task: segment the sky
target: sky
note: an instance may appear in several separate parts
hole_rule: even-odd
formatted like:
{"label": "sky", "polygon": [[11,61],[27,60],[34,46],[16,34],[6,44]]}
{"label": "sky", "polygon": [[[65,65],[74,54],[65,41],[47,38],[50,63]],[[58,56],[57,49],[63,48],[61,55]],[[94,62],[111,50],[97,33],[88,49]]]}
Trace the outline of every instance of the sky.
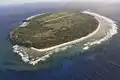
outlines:
{"label": "sky", "polygon": [[80,1],[101,1],[105,2],[103,1],[107,2],[105,1],[111,2],[115,2],[120,1],[120,0],[0,0],[0,4],[12,4],[16,3],[14,4],[19,3],[27,3],[40,2],[66,2],[73,1],[71,2]]}

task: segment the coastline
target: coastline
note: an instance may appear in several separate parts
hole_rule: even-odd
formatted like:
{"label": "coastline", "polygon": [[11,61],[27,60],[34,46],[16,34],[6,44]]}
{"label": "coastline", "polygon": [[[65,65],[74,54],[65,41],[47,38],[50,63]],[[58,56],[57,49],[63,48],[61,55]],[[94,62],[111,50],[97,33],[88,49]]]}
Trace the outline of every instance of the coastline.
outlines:
{"label": "coastline", "polygon": [[[17,45],[13,46],[14,52],[19,54],[22,58],[22,59],[24,62],[28,62],[29,64],[33,64],[34,65],[38,63],[39,61],[43,61],[47,59],[45,58],[47,58],[55,52],[57,52],[61,49],[59,48],[64,49],[68,49],[66,48],[71,47],[72,44],[75,44],[87,39],[87,38],[91,38],[93,36],[98,32],[99,32],[99,31],[101,27],[100,20],[103,21],[101,20],[105,20],[112,24],[114,24],[114,25],[111,26],[115,26],[114,28],[112,27],[113,28],[112,31],[113,29],[116,30],[116,25],[116,24],[113,23],[115,22],[110,19],[100,15],[92,12],[85,11],[82,13],[89,14],[95,16],[95,18],[99,21],[99,25],[96,30],[86,36],[79,39],[76,39],[76,40],[65,43],[55,46],[48,48],[42,49],[38,49],[31,47],[31,49],[39,52],[48,52],[46,51],[50,52],[46,55],[41,57],[36,60],[29,60],[29,57],[26,52],[23,52],[27,54],[24,54],[20,51],[22,50],[18,50],[19,46]],[[89,45],[89,43],[84,44],[87,46],[83,48],[85,50],[89,48],[87,47],[91,44],[93,45],[93,43],[92,41]],[[111,34],[112,36],[108,36],[109,38],[113,36],[115,34],[118,32],[114,33],[110,32],[113,34]],[[108,39],[103,39],[103,37],[101,42],[106,40]],[[94,44],[101,43],[99,42],[95,43],[94,41]]]}
{"label": "coastline", "polygon": [[[105,33],[106,35],[102,38],[98,40],[88,42],[84,44],[83,50],[88,50],[90,47],[91,46],[96,44],[100,44],[105,41],[109,39],[113,36],[119,32],[117,32],[118,28],[117,27],[116,22],[106,17],[99,14],[95,14],[97,16],[99,16],[103,19],[107,21],[110,27],[109,30]],[[85,13],[93,14],[94,13],[92,13],[85,11]],[[111,25],[112,26],[110,26],[110,25]],[[96,35],[95,34],[95,36],[96,36]]]}
{"label": "coastline", "polygon": [[[38,16],[40,16],[48,13],[41,13],[43,14],[38,14],[31,16],[24,20],[30,20]],[[30,23],[28,22],[24,22],[18,27],[24,27],[28,25]]]}

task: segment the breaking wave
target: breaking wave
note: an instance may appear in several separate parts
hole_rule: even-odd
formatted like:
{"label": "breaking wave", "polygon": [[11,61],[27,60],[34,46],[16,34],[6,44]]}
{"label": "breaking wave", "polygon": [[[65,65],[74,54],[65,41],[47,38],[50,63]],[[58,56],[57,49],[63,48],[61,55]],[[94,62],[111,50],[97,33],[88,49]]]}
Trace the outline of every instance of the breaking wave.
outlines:
{"label": "breaking wave", "polygon": [[49,59],[50,55],[53,55],[51,54],[56,53],[60,51],[63,51],[71,47],[73,46],[64,46],[66,47],[57,48],[54,50],[48,52],[44,52],[48,54],[41,57],[37,57],[30,60],[29,57],[29,55],[20,47],[22,46],[16,45],[14,46],[13,47],[13,52],[19,54],[22,58],[23,61],[33,65],[37,64],[39,61],[45,61],[48,57]]}
{"label": "breaking wave", "polygon": [[85,11],[85,13],[88,13],[96,15],[104,19],[109,22],[109,23],[111,26],[111,27],[107,33],[106,32],[106,36],[98,40],[93,41],[85,43],[83,49],[83,50],[87,50],[91,47],[90,46],[97,44],[101,44],[102,42],[107,40],[113,36],[118,33],[117,30],[118,29],[115,21],[112,20],[99,14],[94,13],[96,14]]}

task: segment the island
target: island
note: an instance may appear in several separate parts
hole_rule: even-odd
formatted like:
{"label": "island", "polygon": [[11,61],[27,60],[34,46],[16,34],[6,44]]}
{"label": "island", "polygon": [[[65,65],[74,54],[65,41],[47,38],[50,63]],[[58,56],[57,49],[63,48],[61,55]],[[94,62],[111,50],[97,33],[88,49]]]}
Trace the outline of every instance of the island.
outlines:
{"label": "island", "polygon": [[[95,44],[99,44],[104,41],[108,39],[118,32],[117,31],[117,30],[115,22],[110,19],[99,14],[94,13],[89,11],[85,11],[81,12],[77,11],[79,12],[64,12],[44,13],[35,15],[30,17],[25,20],[23,20],[23,23],[19,26],[14,28],[10,33],[10,39],[14,45],[13,47],[13,51],[21,56],[23,61],[28,63],[34,65],[41,61],[44,61],[52,55],[54,55],[53,54],[71,47],[75,45],[81,43],[79,42],[84,42],[84,44],[79,44],[82,46],[84,46],[84,51],[90,47],[87,47]],[[94,42],[88,42],[89,40]]]}

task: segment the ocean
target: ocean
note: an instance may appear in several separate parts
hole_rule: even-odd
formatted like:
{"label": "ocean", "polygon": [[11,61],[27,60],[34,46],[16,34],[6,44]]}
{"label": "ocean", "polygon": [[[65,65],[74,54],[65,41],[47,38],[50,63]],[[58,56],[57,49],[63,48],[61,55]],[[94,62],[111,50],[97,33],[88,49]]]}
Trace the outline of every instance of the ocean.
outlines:
{"label": "ocean", "polygon": [[[37,5],[29,4],[28,6],[23,4],[24,5],[6,6],[0,6],[0,80],[120,80],[120,49],[120,32],[119,27],[120,17],[119,19],[120,14],[119,5],[120,3],[109,4],[95,5],[97,7],[93,7],[93,5],[89,6],[81,6],[80,10],[84,10],[89,8],[93,11],[97,13],[101,14],[110,18],[113,20],[115,20],[118,25],[118,33],[108,40],[103,42],[100,44],[92,46],[91,48],[85,51],[83,51],[75,45],[74,48],[59,52],[58,55],[55,55],[41,64],[37,64],[36,66],[33,66],[29,64],[23,62],[18,54],[14,53],[13,52],[12,45],[9,39],[9,32],[16,26],[21,24],[20,22],[30,16],[33,15],[40,13],[49,12],[59,11],[63,10],[65,6],[61,5],[54,5],[54,7],[52,3],[47,7],[43,5],[49,5],[47,4],[42,5],[36,4]],[[73,7],[78,9],[78,6],[72,6]],[[74,54],[75,55],[70,55],[70,54]]]}

